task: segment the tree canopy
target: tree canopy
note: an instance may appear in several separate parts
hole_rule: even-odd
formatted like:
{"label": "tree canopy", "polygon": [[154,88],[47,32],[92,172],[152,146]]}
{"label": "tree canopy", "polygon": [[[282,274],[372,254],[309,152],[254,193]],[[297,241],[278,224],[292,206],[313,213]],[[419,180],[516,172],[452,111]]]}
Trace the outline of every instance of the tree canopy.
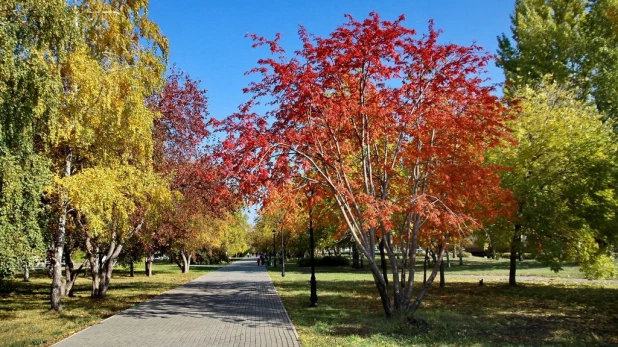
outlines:
{"label": "tree canopy", "polygon": [[[509,223],[500,225],[501,232],[520,234],[525,236],[526,249],[534,254],[538,259],[557,271],[565,261],[578,261],[588,276],[597,278],[612,277],[616,271],[610,254],[611,248],[618,240],[618,234],[614,231],[618,221],[615,211],[618,207],[615,194],[617,145],[610,126],[602,123],[599,112],[575,98],[574,93],[547,80],[539,89],[528,87],[521,89],[516,95],[518,117],[509,123],[518,142],[517,146],[505,145],[494,151],[491,157],[494,163],[512,169],[502,172],[503,186],[513,191],[518,206],[516,218]],[[519,225],[520,229],[513,227]]]}
{"label": "tree canopy", "polygon": [[[477,222],[477,211],[492,212],[485,197],[499,195],[499,180],[493,168],[483,164],[483,153],[505,134],[503,123],[506,117],[503,107],[478,75],[491,58],[480,47],[438,43],[438,33],[430,22],[428,33],[417,39],[415,31],[403,26],[403,17],[393,22],[381,20],[374,12],[361,23],[348,16],[348,21],[325,38],[313,36],[301,27],[299,34],[304,48],[288,59],[277,38],[269,40],[254,35],[255,46],[267,45],[275,57],[260,60],[253,72],[263,77],[245,89],[254,97],[240,108],[240,112],[226,119],[221,127],[230,134],[223,144],[223,159],[227,169],[236,173],[238,189],[252,195],[264,193],[266,184],[281,185],[288,182],[290,178],[302,176],[319,194],[333,199],[344,222],[361,251],[368,259],[386,315],[401,310],[416,309],[428,287],[421,290],[415,301],[411,303],[416,253],[408,251],[417,248],[420,229],[434,228],[444,244],[451,235],[467,232],[463,225]],[[390,298],[381,271],[375,261],[374,246],[378,238],[384,238],[393,274],[394,301]],[[408,270],[412,275],[401,282],[393,242],[397,238],[406,239],[405,255],[411,259]],[[252,112],[252,108],[265,95],[271,99],[272,110],[263,115]],[[403,230],[396,229],[394,216],[404,214]]]}
{"label": "tree canopy", "polygon": [[599,110],[605,118],[614,118],[618,113],[618,73],[616,68],[618,61],[618,0],[516,0],[514,13],[511,17],[512,39],[503,34],[499,38],[498,65],[503,68],[507,82],[507,90],[514,91],[517,87],[539,85],[545,76],[550,73],[552,80],[576,90],[576,97],[583,101],[593,100]]}

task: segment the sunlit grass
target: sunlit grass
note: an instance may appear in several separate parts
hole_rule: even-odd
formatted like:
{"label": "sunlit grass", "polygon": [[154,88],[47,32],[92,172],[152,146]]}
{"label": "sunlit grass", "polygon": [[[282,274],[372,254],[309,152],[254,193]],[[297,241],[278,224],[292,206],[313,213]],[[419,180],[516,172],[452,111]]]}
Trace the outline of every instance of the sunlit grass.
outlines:
{"label": "sunlit grass", "polygon": [[[309,268],[300,268],[288,262],[286,277],[281,277],[280,268],[268,270],[298,331],[303,346],[390,346],[419,345],[423,346],[462,345],[482,346],[505,345],[618,345],[618,284],[609,282],[599,283],[594,282],[572,283],[549,278],[541,281],[522,282],[514,288],[508,286],[507,281],[490,280],[480,287],[476,278],[455,277],[456,273],[447,276],[447,286],[441,289],[436,281],[416,315],[427,324],[410,325],[400,318],[385,319],[375,285],[368,269],[356,270],[348,268],[317,268],[319,307],[309,309]],[[469,266],[463,274],[508,276],[508,269],[492,268],[495,264],[488,260],[464,259]],[[529,264],[530,276],[550,276],[552,271]],[[575,267],[566,271],[580,272]],[[418,278],[422,283],[422,272]]]}
{"label": "sunlit grass", "polygon": [[147,277],[141,272],[136,272],[135,277],[130,277],[127,270],[115,269],[107,298],[101,299],[93,299],[89,298],[91,283],[89,279],[80,277],[76,284],[76,297],[63,299],[64,310],[60,313],[48,311],[51,280],[44,271],[36,271],[31,274],[31,282],[25,283],[17,279],[0,284],[0,346],[28,346],[49,345],[136,304],[194,279],[216,268],[208,266],[192,266],[189,274],[182,274],[176,265],[166,264],[155,264],[152,277]]}
{"label": "sunlit grass", "polygon": [[[451,268],[446,267],[444,271],[452,276],[463,275],[492,276],[509,276],[509,258],[491,259],[487,259],[473,256],[464,258],[462,267],[459,264],[459,259],[451,259]],[[517,261],[517,276],[545,277],[552,278],[584,278],[584,274],[579,270],[579,266],[574,263],[568,263],[564,265],[562,270],[558,272],[551,271],[548,267],[533,260]]]}

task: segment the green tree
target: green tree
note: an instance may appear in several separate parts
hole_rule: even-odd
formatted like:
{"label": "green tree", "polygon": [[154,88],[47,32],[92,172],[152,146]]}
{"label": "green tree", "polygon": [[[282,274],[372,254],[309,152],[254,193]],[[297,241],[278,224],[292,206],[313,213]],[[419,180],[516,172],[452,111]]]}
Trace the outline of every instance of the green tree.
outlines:
{"label": "green tree", "polygon": [[24,280],[28,280],[28,269],[34,258],[43,259],[45,253],[43,232],[42,227],[44,214],[41,198],[44,186],[51,177],[48,166],[48,161],[36,155],[13,156],[6,153],[0,156],[0,185],[1,189],[0,198],[0,279],[13,275],[17,269],[24,268]]}
{"label": "green tree", "polygon": [[507,92],[512,93],[518,88],[527,85],[539,85],[545,75],[551,74],[554,81],[575,89],[577,98],[586,101],[592,99],[605,118],[612,118],[618,115],[618,48],[618,0],[516,0],[514,13],[511,17],[512,27],[512,39],[503,34],[498,38],[500,59],[497,64],[504,69],[507,85]]}
{"label": "green tree", "polygon": [[61,1],[7,0],[0,5],[0,279],[11,274],[19,267],[24,266],[26,278],[27,268],[33,257],[44,257],[44,248],[42,227],[43,207],[41,198],[45,186],[51,182],[50,163],[40,152],[46,140],[45,129],[50,119],[57,115],[59,104],[58,94],[63,89],[59,71],[53,68],[53,61],[64,58],[64,48],[71,37],[71,28],[65,4]]}
{"label": "green tree", "polygon": [[248,237],[248,233],[251,227],[248,222],[246,216],[240,211],[232,213],[228,213],[223,218],[219,219],[219,223],[217,223],[223,231],[222,247],[228,256],[246,252],[248,248],[247,237]]}
{"label": "green tree", "polygon": [[613,118],[618,116],[618,0],[593,0],[585,24],[587,60],[585,66],[586,71],[590,74],[591,93],[599,110],[607,117]]}
{"label": "green tree", "polygon": [[616,211],[618,207],[618,200],[615,195],[617,146],[610,126],[602,123],[599,112],[575,98],[573,93],[549,82],[538,89],[527,87],[517,93],[519,114],[511,125],[518,144],[514,147],[510,142],[490,155],[492,162],[512,169],[504,172],[502,178],[504,187],[512,190],[517,202],[516,218],[509,222],[502,221],[501,226],[509,226],[501,231],[511,234],[511,258],[510,283],[515,286],[516,258],[524,245],[541,261],[557,272],[565,261],[579,261],[583,270],[591,277],[610,277],[616,274],[609,253],[618,240]]}

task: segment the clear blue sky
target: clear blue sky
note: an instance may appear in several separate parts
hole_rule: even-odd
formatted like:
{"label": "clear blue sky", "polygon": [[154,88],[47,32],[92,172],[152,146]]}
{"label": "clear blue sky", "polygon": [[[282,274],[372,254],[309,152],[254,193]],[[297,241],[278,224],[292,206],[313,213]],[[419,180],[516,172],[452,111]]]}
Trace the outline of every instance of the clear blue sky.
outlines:
{"label": "clear blue sky", "polygon": [[[401,13],[406,16],[405,25],[421,33],[426,32],[428,19],[434,19],[435,27],[444,31],[440,41],[466,45],[475,42],[494,54],[497,47],[496,37],[503,32],[509,34],[510,18],[514,5],[514,0],[314,0],[265,0],[261,1],[223,0],[151,0],[149,17],[155,21],[169,40],[171,52],[170,63],[174,63],[193,78],[201,80],[201,87],[207,89],[211,116],[221,119],[237,110],[237,106],[248,99],[242,92],[250,80],[244,73],[256,65],[258,59],[268,57],[266,49],[253,49],[251,40],[244,37],[248,32],[271,38],[278,32],[282,34],[282,43],[287,52],[291,53],[300,47],[297,37],[298,26],[303,25],[311,32],[320,36],[326,36],[345,21],[344,14],[351,14],[357,21],[366,18],[371,11],[376,11],[384,20],[395,20]],[[493,81],[500,82],[504,79],[501,71],[491,64],[489,75]]]}

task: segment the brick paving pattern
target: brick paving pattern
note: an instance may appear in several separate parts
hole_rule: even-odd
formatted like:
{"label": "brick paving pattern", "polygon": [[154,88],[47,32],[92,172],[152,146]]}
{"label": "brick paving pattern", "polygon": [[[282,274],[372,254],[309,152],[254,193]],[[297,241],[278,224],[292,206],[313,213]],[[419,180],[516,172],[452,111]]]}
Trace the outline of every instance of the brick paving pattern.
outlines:
{"label": "brick paving pattern", "polygon": [[255,259],[247,258],[233,263],[184,285],[126,310],[72,336],[54,345],[59,347],[82,346],[244,346],[299,346],[296,332],[272,283],[264,267],[256,265]]}

